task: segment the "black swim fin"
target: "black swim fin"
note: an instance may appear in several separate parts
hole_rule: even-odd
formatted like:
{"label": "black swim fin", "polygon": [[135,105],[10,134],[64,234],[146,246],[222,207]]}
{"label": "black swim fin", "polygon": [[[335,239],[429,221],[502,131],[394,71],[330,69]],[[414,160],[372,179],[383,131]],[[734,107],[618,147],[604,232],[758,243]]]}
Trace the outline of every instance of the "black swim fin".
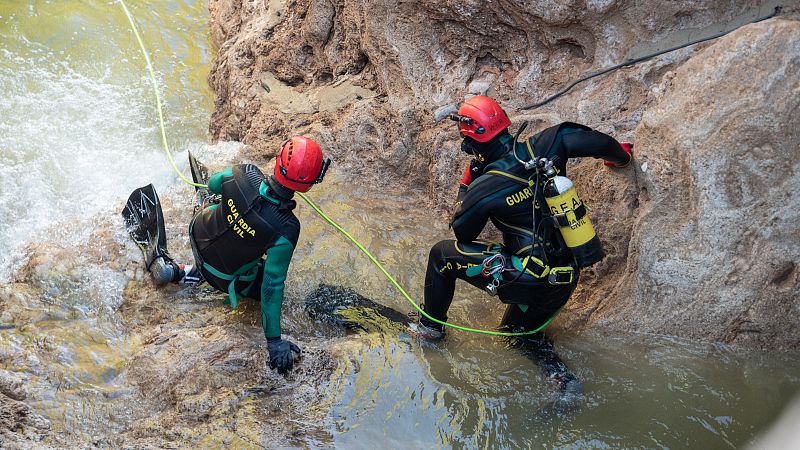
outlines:
{"label": "black swim fin", "polygon": [[150,184],[144,187],[134,190],[130,196],[122,213],[123,219],[127,230],[132,238],[143,252],[147,270],[149,271],[155,260],[163,256],[165,264],[173,261],[167,250],[167,245],[164,221],[159,199],[153,185]]}
{"label": "black swim fin", "polygon": [[[194,183],[197,184],[207,185],[209,177],[209,172],[206,166],[204,165],[189,152],[188,155],[191,174]],[[194,186],[196,187],[195,198],[194,215],[195,215],[204,208],[203,207],[211,195],[207,187]]]}

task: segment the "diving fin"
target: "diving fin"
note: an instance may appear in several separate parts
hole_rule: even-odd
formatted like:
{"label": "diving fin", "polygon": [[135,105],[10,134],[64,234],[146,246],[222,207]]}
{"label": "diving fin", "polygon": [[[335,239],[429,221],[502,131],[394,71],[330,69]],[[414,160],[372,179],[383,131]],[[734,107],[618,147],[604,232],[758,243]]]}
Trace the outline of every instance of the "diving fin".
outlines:
{"label": "diving fin", "polygon": [[[206,166],[204,165],[189,152],[188,154],[190,169],[193,181],[196,184],[207,185],[209,177],[209,172]],[[195,215],[204,208],[203,207],[207,200],[211,195],[207,187],[195,186],[195,198],[194,215]]]}
{"label": "diving fin", "polygon": [[122,212],[122,216],[127,230],[132,238],[143,252],[146,267],[149,272],[153,264],[159,257],[163,258],[163,263],[174,264],[172,257],[168,254],[164,221],[159,199],[153,185],[151,184],[135,190],[130,196]]}

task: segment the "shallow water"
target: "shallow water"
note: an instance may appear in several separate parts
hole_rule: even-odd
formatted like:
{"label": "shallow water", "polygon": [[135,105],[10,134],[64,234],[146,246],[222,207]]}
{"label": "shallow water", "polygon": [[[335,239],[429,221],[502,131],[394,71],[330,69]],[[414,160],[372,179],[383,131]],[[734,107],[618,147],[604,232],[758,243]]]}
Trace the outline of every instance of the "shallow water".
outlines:
{"label": "shallow water", "polygon": [[[0,323],[16,326],[0,332],[0,368],[23,374],[32,394],[29,404],[51,421],[54,433],[72,433],[89,439],[123,430],[145,412],[138,410],[125,374],[126,365],[143,345],[119,312],[131,274],[128,267],[118,267],[115,245],[126,238],[116,214],[130,190],[153,181],[160,192],[189,199],[190,191],[172,174],[161,149],[152,95],[141,56],[119,5],[113,1],[0,1],[0,283],[6,304],[0,306]],[[297,424],[299,446],[380,447],[555,448],[735,448],[753,439],[761,428],[772,421],[800,386],[798,355],[764,355],[659,336],[598,332],[577,336],[561,329],[556,338],[557,351],[584,382],[587,397],[575,408],[564,408],[537,367],[502,340],[454,332],[442,343],[423,345],[391,326],[386,333],[349,338],[359,344],[343,347],[338,368],[326,386],[330,408],[321,424]],[[204,1],[130,2],[152,54],[166,107],[170,142],[182,167],[190,149],[214,165],[224,165],[236,146],[209,146],[205,129],[214,102],[204,79],[213,56],[208,39]],[[328,180],[310,193],[325,210],[373,251],[415,299],[421,298],[428,247],[450,233],[441,219],[398,198],[410,198],[421,193],[378,191],[352,184],[334,165]],[[322,282],[346,286],[402,312],[412,310],[365,258],[302,204],[297,209],[304,228],[290,273],[284,329],[293,336],[323,344],[337,334],[327,326],[311,322],[302,310],[300,299]],[[456,323],[492,328],[503,310],[494,299],[462,286],[450,314]],[[11,284],[30,251],[42,245],[53,248],[53,258],[38,264],[25,285]],[[171,222],[170,233],[184,235],[176,244],[177,254],[188,256],[182,223]],[[248,407],[266,408],[272,400],[269,396],[252,398]],[[96,238],[96,245],[79,245]]]}
{"label": "shallow water", "polygon": [[[129,336],[118,312],[127,278],[115,267],[107,267],[113,258],[113,249],[100,249],[96,254],[58,253],[35,272],[29,286],[2,285],[15,279],[15,271],[29,260],[31,246],[54,246],[47,253],[99,239],[101,231],[118,227],[117,210],[132,189],[152,182],[167,192],[177,185],[161,149],[152,94],[141,56],[121,7],[115,2],[57,0],[53,1],[0,1],[0,241],[0,286],[17,293],[0,304],[0,323],[16,325],[15,329],[0,331],[0,367],[24,374],[29,389],[37,394],[29,403],[51,420],[54,432],[74,432],[92,435],[119,428],[127,421],[125,409],[108,402],[128,389],[120,371],[139,345],[135,337]],[[152,55],[162,88],[172,145],[185,157],[185,150],[207,147],[206,128],[212,97],[204,80],[212,57],[206,36],[205,5],[200,2],[156,2],[130,2],[150,45],[164,49]]]}

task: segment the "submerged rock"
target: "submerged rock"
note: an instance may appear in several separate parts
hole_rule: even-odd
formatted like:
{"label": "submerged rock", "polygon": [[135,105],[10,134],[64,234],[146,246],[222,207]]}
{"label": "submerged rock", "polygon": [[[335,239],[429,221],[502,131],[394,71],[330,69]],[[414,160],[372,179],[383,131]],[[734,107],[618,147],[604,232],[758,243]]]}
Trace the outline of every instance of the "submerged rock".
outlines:
{"label": "submerged rock", "polygon": [[363,296],[348,288],[322,284],[305,298],[304,306],[310,317],[318,321],[322,321],[348,330],[375,331],[386,331],[390,328],[399,328],[410,321],[407,315],[388,307],[379,304],[374,301]]}
{"label": "submerged rock", "polygon": [[39,444],[34,444],[45,437],[50,427],[49,421],[40,415],[31,411],[31,407],[23,402],[27,396],[23,386],[23,379],[11,372],[0,369],[0,448],[15,449],[29,448]]}

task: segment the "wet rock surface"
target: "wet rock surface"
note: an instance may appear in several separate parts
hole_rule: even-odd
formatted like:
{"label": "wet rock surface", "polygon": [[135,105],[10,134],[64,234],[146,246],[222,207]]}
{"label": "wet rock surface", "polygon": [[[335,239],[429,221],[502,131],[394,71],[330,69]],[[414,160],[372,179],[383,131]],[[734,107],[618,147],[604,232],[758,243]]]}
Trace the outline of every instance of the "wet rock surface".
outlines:
{"label": "wet rock surface", "polygon": [[[48,420],[39,414],[33,412],[31,407],[24,402],[28,396],[25,388],[26,380],[25,374],[20,374],[10,371],[0,369],[0,448],[16,449],[29,448],[33,446],[44,447],[39,442],[47,436],[51,425]],[[4,358],[0,354],[0,359]]]}
{"label": "wet rock surface", "polygon": [[[354,180],[379,186],[401,185],[413,193],[403,207],[432,206],[445,217],[467,158],[459,152],[455,126],[442,118],[468,95],[486,94],[497,98],[512,117],[512,131],[524,120],[530,121],[529,133],[569,119],[635,143],[636,164],[611,171],[594,160],[572,160],[567,168],[583,199],[592,206],[591,217],[606,249],[607,259],[583,272],[580,286],[556,324],[576,331],[599,327],[683,335],[696,339],[775,349],[794,349],[800,336],[787,320],[798,307],[796,228],[791,213],[770,216],[762,226],[751,225],[767,197],[782,205],[796,205],[796,166],[788,149],[797,147],[793,109],[796,105],[797,47],[790,44],[799,26],[797,4],[784,5],[782,17],[743,27],[725,38],[679,50],[585,83],[544,108],[527,111],[522,108],[540,100],[582,75],[622,61],[625,55],[648,42],[673,42],[677,34],[737,19],[757,9],[761,2],[651,4],[630,2],[398,2],[304,0],[257,3],[210,1],[213,36],[220,49],[208,81],[216,92],[216,110],[209,126],[215,139],[243,141],[247,158],[268,160],[286,135],[309,134],[335,159],[334,169]],[[278,81],[283,93],[299,99],[311,98],[342,81],[372,91],[330,112],[310,106],[286,114],[286,101],[271,100],[266,77]]]}
{"label": "wet rock surface", "polygon": [[[84,243],[69,242],[32,244],[27,250],[30,257],[9,285],[0,285],[0,315],[15,325],[0,334],[0,362],[16,371],[0,370],[0,448],[63,448],[73,445],[113,448],[261,448],[266,441],[285,448],[330,440],[328,409],[334,395],[326,386],[338,364],[337,353],[346,341],[317,342],[307,333],[285,335],[304,349],[294,371],[285,377],[266,367],[266,343],[259,322],[259,304],[244,300],[235,311],[222,304],[226,297],[205,285],[182,289],[175,286],[156,286],[143,268],[141,253],[125,233],[121,219],[100,222]],[[172,255],[184,262],[191,255],[183,222],[190,217],[183,194],[161,193]],[[45,409],[57,418],[57,429],[33,408]],[[109,423],[95,422],[96,415],[111,418]]]}
{"label": "wet rock surface", "polygon": [[616,320],[625,324],[636,322],[636,329],[764,348],[796,349],[800,341],[795,319],[800,302],[800,275],[796,267],[800,258],[800,219],[796,206],[800,204],[800,161],[797,157],[800,134],[800,22],[779,19],[745,27],[699,53],[666,78],[658,103],[646,111],[636,133],[637,144],[644,150],[639,157],[640,205],[632,235],[631,255],[624,283],[630,288],[624,301],[598,309],[591,320]]}

